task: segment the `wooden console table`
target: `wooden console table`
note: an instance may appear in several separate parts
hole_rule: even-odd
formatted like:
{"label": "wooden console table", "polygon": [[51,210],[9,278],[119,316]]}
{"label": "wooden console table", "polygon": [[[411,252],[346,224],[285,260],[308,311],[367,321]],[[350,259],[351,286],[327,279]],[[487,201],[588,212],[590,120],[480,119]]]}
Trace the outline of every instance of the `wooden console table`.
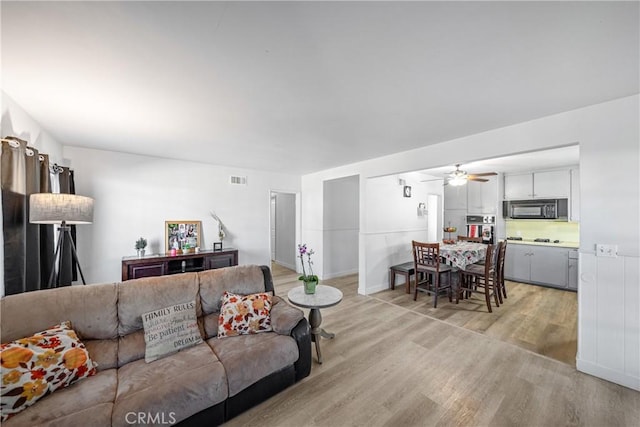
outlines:
{"label": "wooden console table", "polygon": [[198,253],[191,253],[184,255],[178,255],[172,256],[168,254],[158,254],[141,257],[133,256],[123,257],[122,262],[122,281],[144,277],[158,276],[213,269],[238,265],[238,249],[226,248],[221,251],[206,250],[202,250]]}

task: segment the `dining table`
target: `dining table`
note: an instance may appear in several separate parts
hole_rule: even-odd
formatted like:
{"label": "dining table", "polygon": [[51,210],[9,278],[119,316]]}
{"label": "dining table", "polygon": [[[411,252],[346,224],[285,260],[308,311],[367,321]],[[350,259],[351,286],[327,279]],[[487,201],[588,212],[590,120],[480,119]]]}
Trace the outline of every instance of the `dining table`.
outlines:
{"label": "dining table", "polygon": [[487,244],[463,241],[458,241],[452,244],[447,244],[441,243],[439,247],[442,260],[447,264],[457,268],[463,270],[469,265],[485,259],[486,257]]}

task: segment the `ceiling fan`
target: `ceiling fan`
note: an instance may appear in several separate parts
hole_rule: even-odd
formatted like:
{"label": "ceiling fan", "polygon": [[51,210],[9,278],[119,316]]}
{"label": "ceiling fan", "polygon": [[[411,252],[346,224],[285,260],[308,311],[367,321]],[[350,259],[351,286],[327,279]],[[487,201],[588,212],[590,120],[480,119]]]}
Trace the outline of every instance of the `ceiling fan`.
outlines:
{"label": "ceiling fan", "polygon": [[498,174],[495,172],[491,172],[472,174],[468,174],[467,172],[460,169],[460,164],[455,164],[456,170],[449,173],[444,184],[445,185],[460,186],[466,184],[467,181],[488,182],[488,179],[481,177],[488,176],[494,176]]}
{"label": "ceiling fan", "polygon": [[464,185],[468,181],[488,182],[488,179],[482,178],[480,177],[489,176],[493,176],[498,174],[495,172],[490,172],[474,174],[468,174],[466,171],[460,170],[460,164],[456,164],[456,170],[450,173],[448,178],[448,182],[450,185],[457,186]]}

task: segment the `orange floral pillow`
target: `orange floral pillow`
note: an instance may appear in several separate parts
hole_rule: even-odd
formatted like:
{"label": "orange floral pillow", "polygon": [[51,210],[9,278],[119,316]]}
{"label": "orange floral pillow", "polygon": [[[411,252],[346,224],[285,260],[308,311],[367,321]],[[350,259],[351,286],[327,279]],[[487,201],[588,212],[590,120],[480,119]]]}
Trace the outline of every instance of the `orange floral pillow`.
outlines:
{"label": "orange floral pillow", "polygon": [[254,334],[264,332],[272,331],[270,313],[272,303],[271,296],[267,293],[260,293],[243,296],[225,292],[222,297],[222,304],[219,317],[218,326],[218,338],[248,334]]}
{"label": "orange floral pillow", "polygon": [[0,385],[0,421],[4,421],[23,410],[48,394],[58,389],[63,388],[85,377],[95,375],[97,364],[90,359],[88,352],[71,327],[70,322],[64,322],[59,325],[31,336],[9,343],[1,345],[0,349],[1,375],[2,381]]}

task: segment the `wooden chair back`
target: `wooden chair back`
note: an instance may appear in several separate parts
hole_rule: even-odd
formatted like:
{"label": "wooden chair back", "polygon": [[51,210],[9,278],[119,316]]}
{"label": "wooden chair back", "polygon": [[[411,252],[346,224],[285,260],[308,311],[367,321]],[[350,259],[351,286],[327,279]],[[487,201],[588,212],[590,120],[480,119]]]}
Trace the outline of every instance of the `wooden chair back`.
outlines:
{"label": "wooden chair back", "polygon": [[414,261],[416,268],[425,267],[434,269],[438,272],[440,264],[440,254],[439,243],[427,243],[412,241]]}

